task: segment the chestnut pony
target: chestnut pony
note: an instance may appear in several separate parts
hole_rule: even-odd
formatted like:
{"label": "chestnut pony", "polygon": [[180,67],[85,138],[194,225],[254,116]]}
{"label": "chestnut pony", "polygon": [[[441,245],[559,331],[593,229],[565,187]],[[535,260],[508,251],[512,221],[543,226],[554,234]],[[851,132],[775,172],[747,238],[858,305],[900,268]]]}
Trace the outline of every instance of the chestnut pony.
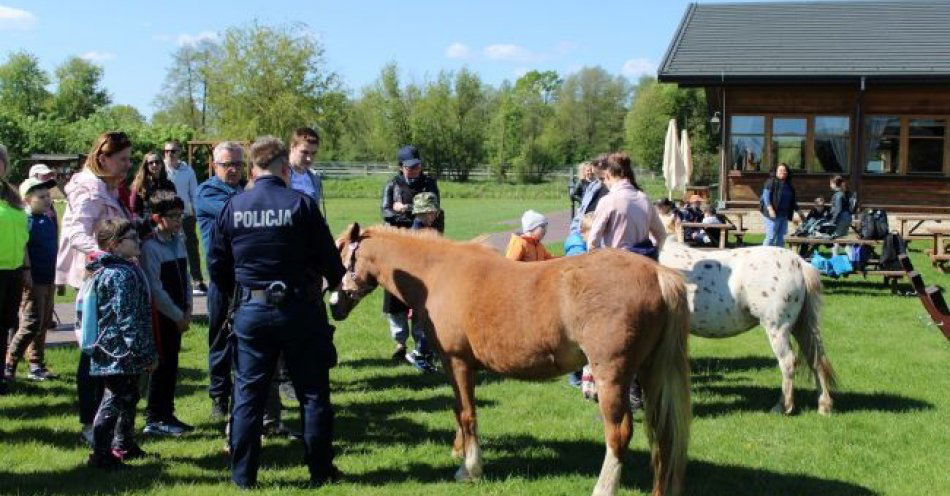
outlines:
{"label": "chestnut pony", "polygon": [[354,223],[337,241],[347,272],[339,289],[330,295],[331,311],[336,320],[344,319],[360,299],[380,285],[404,301],[423,318],[435,349],[439,352],[455,394],[458,427],[452,453],[464,460],[456,475],[456,480],[476,480],[483,472],[478,439],[474,395],[475,371],[484,368],[502,375],[527,380],[541,380],[556,377],[590,363],[599,381],[599,404],[604,421],[607,451],[593,495],[615,495],[633,427],[627,392],[634,372],[638,373],[645,395],[645,429],[649,440],[654,478],[653,495],[676,494],[682,490],[687,452],[690,410],[687,346],[689,310],[683,276],[644,257],[614,250],[598,250],[588,255],[531,263],[511,262],[483,244],[452,242],[433,232],[404,230],[379,225],[363,231]]}

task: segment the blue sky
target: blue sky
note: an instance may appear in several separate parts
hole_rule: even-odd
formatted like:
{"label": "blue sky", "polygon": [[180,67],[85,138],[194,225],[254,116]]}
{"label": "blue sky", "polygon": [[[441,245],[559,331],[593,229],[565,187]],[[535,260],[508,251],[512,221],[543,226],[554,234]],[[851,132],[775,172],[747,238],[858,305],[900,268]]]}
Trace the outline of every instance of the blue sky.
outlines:
{"label": "blue sky", "polygon": [[43,67],[50,72],[71,54],[91,59],[105,68],[104,84],[116,103],[131,104],[149,116],[175,48],[200,37],[212,37],[229,26],[245,24],[255,20],[262,23],[304,22],[325,46],[328,68],[339,73],[352,93],[374,80],[383,64],[394,60],[402,68],[404,77],[420,82],[442,71],[468,67],[479,73],[486,82],[494,85],[532,69],[552,69],[564,74],[592,64],[635,79],[656,69],[688,4],[686,0],[585,2],[552,0],[466,1],[407,0],[399,1],[302,1],[272,0],[267,2],[199,0],[73,2],[44,0],[0,0],[0,58],[22,48],[38,56]]}

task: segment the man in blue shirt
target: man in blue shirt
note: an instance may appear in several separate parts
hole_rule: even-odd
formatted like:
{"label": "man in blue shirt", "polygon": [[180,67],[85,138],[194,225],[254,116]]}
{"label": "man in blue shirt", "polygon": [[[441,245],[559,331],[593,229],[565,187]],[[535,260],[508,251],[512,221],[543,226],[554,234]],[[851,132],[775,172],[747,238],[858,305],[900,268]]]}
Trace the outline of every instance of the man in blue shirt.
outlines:
{"label": "man in blue shirt", "polygon": [[[232,141],[225,141],[216,145],[212,153],[214,175],[197,187],[195,205],[195,212],[202,239],[202,245],[206,262],[214,234],[215,223],[219,213],[229,199],[244,190],[241,185],[242,173],[245,167],[243,156],[244,151],[240,143]],[[209,394],[212,400],[212,417],[220,419],[226,417],[231,393],[231,352],[229,344],[229,334],[223,328],[234,287],[220,287],[212,277],[208,288],[207,301],[209,320]]]}
{"label": "man in blue shirt", "polygon": [[229,443],[231,456],[232,480],[242,488],[256,486],[260,451],[263,409],[278,355],[283,354],[300,402],[305,456],[312,484],[319,486],[338,479],[341,475],[333,464],[332,434],[333,410],[330,402],[329,371],[336,361],[331,330],[322,298],[321,283],[325,278],[328,288],[339,286],[345,270],[326,223],[312,198],[289,188],[290,170],[287,148],[277,138],[263,137],[250,146],[254,187],[231,198],[219,214],[209,256],[209,273],[221,284],[235,284],[239,300],[234,315],[234,402]]}

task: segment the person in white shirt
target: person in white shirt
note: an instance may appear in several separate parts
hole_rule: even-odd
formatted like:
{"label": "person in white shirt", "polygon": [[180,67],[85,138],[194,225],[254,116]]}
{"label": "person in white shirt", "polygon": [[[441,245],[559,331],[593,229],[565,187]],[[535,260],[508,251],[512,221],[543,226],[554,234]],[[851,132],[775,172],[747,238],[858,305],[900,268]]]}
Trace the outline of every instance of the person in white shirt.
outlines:
{"label": "person in white shirt", "polygon": [[194,295],[205,295],[208,288],[204,282],[201,267],[198,237],[196,233],[196,219],[194,207],[197,190],[197,181],[195,173],[191,166],[181,159],[181,147],[178,141],[170,141],[165,143],[163,150],[165,167],[168,179],[174,184],[177,196],[183,200],[185,208],[183,213],[182,228],[184,235],[190,275],[194,283]]}
{"label": "person in white shirt", "polygon": [[311,170],[313,160],[316,155],[320,140],[318,133],[314,129],[307,127],[296,128],[291,139],[289,157],[291,168],[290,188],[312,197],[320,206],[322,198],[322,178]]}

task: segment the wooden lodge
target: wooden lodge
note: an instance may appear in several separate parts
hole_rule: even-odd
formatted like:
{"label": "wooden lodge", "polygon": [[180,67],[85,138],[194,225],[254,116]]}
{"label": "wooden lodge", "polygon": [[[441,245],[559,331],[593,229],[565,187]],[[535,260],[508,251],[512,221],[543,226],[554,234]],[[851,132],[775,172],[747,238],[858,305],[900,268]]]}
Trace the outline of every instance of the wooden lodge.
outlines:
{"label": "wooden lodge", "polygon": [[830,197],[829,179],[839,174],[848,178],[850,189],[857,193],[862,208],[883,208],[893,213],[950,214],[950,0],[913,0],[905,1],[877,1],[690,4],[658,71],[659,81],[704,88],[708,102],[711,128],[720,138],[720,197],[730,209],[758,208],[758,196],[771,169],[779,162],[790,166],[801,203],[810,203],[816,196]]}

